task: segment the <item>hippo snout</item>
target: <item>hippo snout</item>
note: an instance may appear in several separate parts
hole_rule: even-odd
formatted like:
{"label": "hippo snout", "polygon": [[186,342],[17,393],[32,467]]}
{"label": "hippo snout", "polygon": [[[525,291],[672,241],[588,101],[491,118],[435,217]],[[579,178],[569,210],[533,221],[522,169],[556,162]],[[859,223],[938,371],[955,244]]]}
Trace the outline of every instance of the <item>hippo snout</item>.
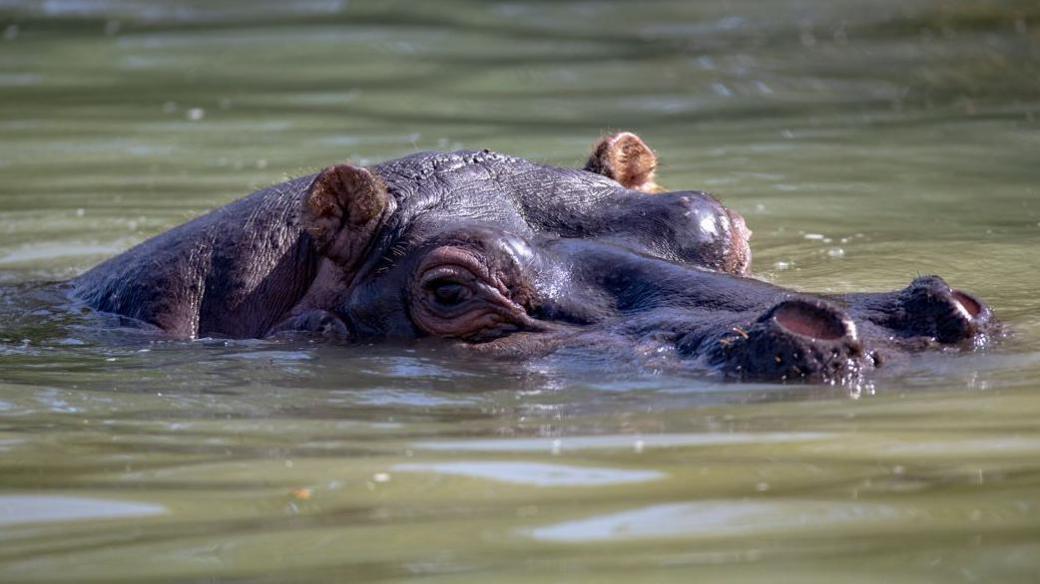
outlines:
{"label": "hippo snout", "polygon": [[708,359],[729,376],[741,379],[799,380],[836,383],[846,381],[859,374],[865,352],[855,324],[848,314],[833,304],[816,298],[798,297],[782,301],[766,311],[746,328],[735,326],[715,342]]}
{"label": "hippo snout", "polygon": [[957,343],[972,339],[985,330],[993,319],[992,311],[988,306],[972,294],[952,288],[941,278],[937,276],[918,277],[901,294],[901,301],[906,320],[905,330],[911,335],[933,338],[940,343],[947,344]]}

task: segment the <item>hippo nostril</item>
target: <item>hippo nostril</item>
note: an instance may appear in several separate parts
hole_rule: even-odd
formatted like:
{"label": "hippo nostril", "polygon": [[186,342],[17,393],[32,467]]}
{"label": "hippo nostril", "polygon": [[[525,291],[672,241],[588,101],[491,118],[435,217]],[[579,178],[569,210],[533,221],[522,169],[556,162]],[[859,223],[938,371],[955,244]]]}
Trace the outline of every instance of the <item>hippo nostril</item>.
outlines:
{"label": "hippo nostril", "polygon": [[788,332],[813,339],[832,341],[847,338],[854,339],[856,335],[854,324],[839,312],[827,306],[801,301],[789,301],[777,306],[772,313],[772,319],[783,329]]}
{"label": "hippo nostril", "polygon": [[990,322],[991,315],[988,307],[972,295],[950,287],[939,277],[925,277],[916,279],[903,294],[902,303],[906,321],[901,324],[909,335],[931,337],[940,343],[955,343],[976,337],[984,326]]}
{"label": "hippo nostril", "polygon": [[745,328],[734,329],[734,334],[721,339],[714,351],[713,360],[733,374],[743,378],[768,379],[780,381],[799,379],[840,383],[853,380],[859,373],[863,360],[863,346],[858,340],[855,324],[840,308],[822,300],[810,298],[790,298],[779,303]]}
{"label": "hippo nostril", "polygon": [[956,305],[966,313],[968,317],[973,319],[978,317],[983,311],[981,303],[969,295],[959,290],[952,290],[951,294],[952,298]]}

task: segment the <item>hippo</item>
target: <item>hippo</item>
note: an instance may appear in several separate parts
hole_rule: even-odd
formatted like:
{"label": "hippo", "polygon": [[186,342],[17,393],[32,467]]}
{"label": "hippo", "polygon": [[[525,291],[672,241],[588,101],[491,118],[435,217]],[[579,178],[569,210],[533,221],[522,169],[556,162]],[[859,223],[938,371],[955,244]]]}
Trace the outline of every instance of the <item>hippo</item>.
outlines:
{"label": "hippo", "polygon": [[887,293],[809,294],[779,287],[751,276],[750,232],[743,217],[710,194],[696,190],[667,191],[656,183],[657,155],[637,134],[622,132],[600,138],[583,169],[559,168],[489,151],[423,152],[367,167],[344,163],[267,188],[150,239],[72,280],[73,294],[89,307],[151,325],[176,338],[256,338],[298,334],[363,344],[396,339],[438,338],[456,350],[511,359],[531,359],[570,350],[671,363],[731,379],[847,383],[899,356],[931,348],[977,348],[989,343],[997,323],[990,308],[973,294],[952,288],[938,276],[918,277],[904,289]]}

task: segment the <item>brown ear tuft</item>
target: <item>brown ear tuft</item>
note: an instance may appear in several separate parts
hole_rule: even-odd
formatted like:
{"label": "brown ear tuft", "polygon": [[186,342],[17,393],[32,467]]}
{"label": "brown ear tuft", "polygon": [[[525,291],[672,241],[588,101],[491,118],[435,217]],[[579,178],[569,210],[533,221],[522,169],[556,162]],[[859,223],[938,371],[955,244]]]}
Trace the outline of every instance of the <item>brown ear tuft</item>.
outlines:
{"label": "brown ear tuft", "polygon": [[346,164],[339,164],[325,169],[314,180],[305,199],[304,221],[308,232],[314,239],[317,249],[335,259],[347,260],[357,249],[363,239],[365,244],[374,232],[381,218],[391,203],[387,190],[380,180],[367,169]]}
{"label": "brown ear tuft", "polygon": [[637,190],[648,193],[660,192],[660,188],[655,182],[655,173],[657,165],[656,155],[642,139],[632,132],[620,132],[603,138],[596,145],[584,168],[585,170],[603,175],[616,181],[626,188]]}

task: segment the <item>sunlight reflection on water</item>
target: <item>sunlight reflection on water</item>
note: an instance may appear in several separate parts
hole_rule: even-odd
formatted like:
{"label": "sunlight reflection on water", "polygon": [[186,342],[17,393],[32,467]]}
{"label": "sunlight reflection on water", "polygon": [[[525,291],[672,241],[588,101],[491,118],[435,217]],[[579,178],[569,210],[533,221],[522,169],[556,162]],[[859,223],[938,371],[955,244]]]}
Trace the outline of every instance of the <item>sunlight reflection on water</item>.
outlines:
{"label": "sunlight reflection on water", "polygon": [[545,487],[573,486],[578,487],[612,485],[647,482],[659,480],[665,477],[664,473],[653,471],[582,467],[530,462],[474,461],[462,461],[456,462],[394,465],[393,470],[403,472],[420,472],[453,475],[517,484]]}

